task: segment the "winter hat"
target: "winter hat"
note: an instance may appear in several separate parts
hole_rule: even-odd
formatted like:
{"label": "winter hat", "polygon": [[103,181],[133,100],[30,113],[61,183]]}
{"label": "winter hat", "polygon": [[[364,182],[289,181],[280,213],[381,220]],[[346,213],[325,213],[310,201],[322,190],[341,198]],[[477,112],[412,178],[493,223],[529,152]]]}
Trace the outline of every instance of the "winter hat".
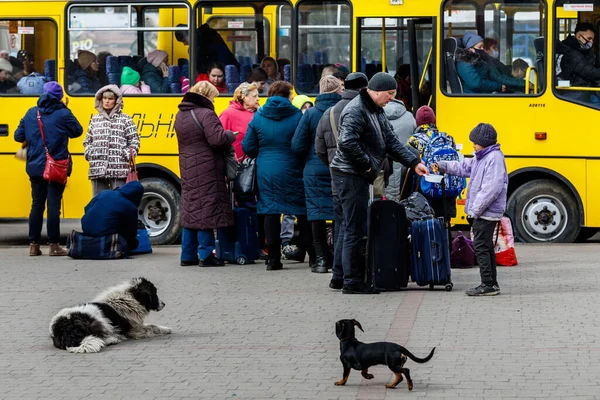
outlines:
{"label": "winter hat", "polygon": [[468,49],[474,46],[478,43],[484,40],[477,34],[470,32],[466,32],[463,36],[462,41],[465,48],[466,49]]}
{"label": "winter hat", "polygon": [[320,89],[319,94],[326,94],[340,92],[342,88],[341,85],[340,80],[331,75],[329,75],[320,79],[319,85]]}
{"label": "winter hat", "polygon": [[122,71],[121,80],[121,85],[131,85],[133,86],[137,84],[140,80],[140,74],[136,71],[129,67],[124,67]]}
{"label": "winter hat", "polygon": [[34,58],[34,54],[29,51],[25,50],[20,50],[17,54],[17,60],[21,63],[22,63],[26,60],[33,58]]}
{"label": "winter hat", "polygon": [[354,90],[361,89],[367,87],[368,83],[368,79],[366,75],[360,72],[353,72],[348,75],[344,81],[345,89]]}
{"label": "winter hat", "polygon": [[147,61],[156,67],[159,67],[161,63],[166,61],[168,55],[165,51],[159,50],[154,50],[147,55]]}
{"label": "winter hat", "polygon": [[0,58],[0,70],[4,70],[10,73],[12,73],[13,69],[13,67],[9,61],[3,58]]}
{"label": "winter hat", "polygon": [[485,123],[480,123],[472,130],[469,136],[470,141],[483,147],[487,147],[493,145],[497,143],[497,133],[495,129],[492,125]]}
{"label": "winter hat", "polygon": [[43,93],[48,93],[55,97],[59,100],[63,100],[62,99],[64,95],[63,89],[61,85],[55,81],[51,81],[46,83],[43,85]]}
{"label": "winter hat", "polygon": [[430,107],[426,106],[422,106],[417,110],[416,117],[416,122],[417,126],[419,126],[427,124],[435,124],[436,122],[436,117],[434,112]]}
{"label": "winter hat", "polygon": [[78,58],[79,66],[84,70],[91,66],[91,65],[96,59],[96,57],[94,53],[88,51],[82,50],[81,49],[78,53]]}
{"label": "winter hat", "polygon": [[313,103],[309,97],[305,95],[298,95],[293,99],[292,104],[299,109],[303,109],[304,104],[309,103],[313,106]]}
{"label": "winter hat", "polygon": [[378,72],[369,80],[367,88],[374,91],[389,91],[397,89],[397,83],[395,79],[390,75],[386,73],[382,72]]}

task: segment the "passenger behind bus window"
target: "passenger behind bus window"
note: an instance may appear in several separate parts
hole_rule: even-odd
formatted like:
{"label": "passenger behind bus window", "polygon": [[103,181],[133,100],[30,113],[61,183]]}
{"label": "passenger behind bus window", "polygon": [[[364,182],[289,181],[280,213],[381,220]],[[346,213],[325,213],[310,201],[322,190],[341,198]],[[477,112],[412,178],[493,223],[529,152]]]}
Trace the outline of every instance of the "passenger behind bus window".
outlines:
{"label": "passenger behind bus window", "polygon": [[26,50],[20,50],[17,54],[17,60],[21,69],[18,71],[14,71],[13,75],[16,80],[18,80],[25,76],[29,75],[36,72],[35,67],[35,59],[34,54]]}
{"label": "passenger behind bus window", "polygon": [[511,74],[514,78],[521,79],[525,79],[527,70],[529,68],[529,64],[525,61],[524,60],[519,58],[519,59],[514,60],[512,66]]}
{"label": "passenger behind bus window", "polygon": [[203,81],[208,81],[216,87],[220,94],[228,93],[225,78],[225,69],[222,63],[218,62],[214,62],[207,68],[206,73],[197,74],[196,83]]}
{"label": "passenger behind bus window", "polygon": [[499,60],[500,53],[498,47],[498,41],[493,38],[485,38],[483,42],[483,49],[488,56],[484,59],[489,64],[492,69],[495,69],[502,74],[506,76],[512,76],[512,71],[511,66],[507,66]]}
{"label": "passenger behind bus window", "polygon": [[[395,99],[400,100],[404,103],[407,110],[412,110],[413,105],[412,102],[412,92],[410,74],[410,64],[399,64],[394,77],[398,85]],[[400,63],[402,59],[398,59],[398,63]]]}
{"label": "passenger behind bus window", "polygon": [[121,78],[121,85],[120,90],[122,95],[149,94],[151,94],[151,87],[140,80],[140,74],[136,71],[129,67],[124,67],[122,71]]}
{"label": "passenger behind bus window", "polygon": [[0,93],[6,94],[7,93],[18,93],[18,88],[17,88],[15,79],[13,78],[11,74],[13,70],[13,67],[9,61],[4,58],[0,58]]}
{"label": "passenger behind bus window", "polygon": [[268,92],[268,87],[273,83],[278,80],[282,80],[279,71],[279,67],[276,60],[271,57],[265,57],[261,62],[260,67],[265,70],[268,76],[264,90]]}
{"label": "passenger behind bus window", "polygon": [[75,93],[95,93],[100,89],[101,84],[98,78],[99,65],[97,61],[96,55],[91,52],[83,50],[78,51],[78,66],[76,66],[73,75],[73,83],[70,87],[70,92]]}
{"label": "passenger behind bus window", "polygon": [[265,87],[268,79],[268,75],[264,69],[257,67],[252,70],[250,75],[245,82],[250,83],[256,83],[260,95],[266,93]]}
{"label": "passenger behind bus window", "polygon": [[170,93],[170,88],[168,80],[168,55],[165,51],[159,50],[154,50],[148,54],[146,58],[140,61],[141,73],[141,78],[145,83],[149,85],[153,94],[164,93]]}
{"label": "passenger behind bus window", "polygon": [[477,51],[478,50],[484,53],[483,48],[483,40],[480,36],[467,32],[463,38],[463,43],[466,51],[460,57],[457,64],[457,72],[463,84],[463,93],[483,93],[506,92],[506,86],[497,81],[492,78],[489,65],[482,59]]}
{"label": "passenger behind bus window", "polygon": [[[217,30],[210,28],[206,22],[198,28],[196,32],[195,43],[196,47],[195,51],[196,63],[196,68],[198,72],[206,71],[212,62],[220,62],[224,65],[234,65],[239,68],[239,63]],[[176,40],[189,47],[189,32],[185,31],[175,31]],[[185,27],[185,24],[180,24],[176,27]]]}
{"label": "passenger behind bus window", "polygon": [[17,85],[21,94],[27,95],[40,96],[43,92],[43,87],[46,82],[45,77],[39,74],[35,69],[35,58],[32,52],[24,50],[18,51],[17,59],[23,68],[20,72],[14,75],[15,79],[18,81]]}
{"label": "passenger behind bus window", "polygon": [[105,86],[109,84],[109,80],[107,75],[106,66],[106,60],[108,56],[112,56],[111,52],[104,51],[103,52],[99,52],[97,56],[98,66],[99,64],[98,78],[102,86]]}
{"label": "passenger behind bus window", "polygon": [[[560,80],[569,81],[569,86],[574,87],[597,87],[600,80],[600,68],[595,66],[595,58],[593,50],[592,51],[595,38],[594,27],[592,24],[583,22],[576,25],[574,35],[569,35],[566,39],[561,42],[557,43],[556,50],[558,57],[557,65],[558,77]],[[565,97],[585,102],[591,102],[595,103],[599,100],[595,92],[577,91],[560,91]]]}

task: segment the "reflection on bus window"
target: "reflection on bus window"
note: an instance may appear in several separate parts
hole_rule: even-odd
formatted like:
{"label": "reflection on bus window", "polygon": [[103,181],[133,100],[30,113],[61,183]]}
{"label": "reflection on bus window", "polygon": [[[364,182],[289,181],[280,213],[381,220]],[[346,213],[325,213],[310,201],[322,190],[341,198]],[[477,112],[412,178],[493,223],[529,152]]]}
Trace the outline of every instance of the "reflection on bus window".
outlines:
{"label": "reflection on bus window", "polygon": [[121,3],[117,6],[109,5],[71,5],[68,10],[68,36],[70,56],[66,61],[66,79],[65,86],[68,93],[93,95],[101,87],[108,84],[125,85],[126,94],[181,94],[183,82],[189,78],[189,63],[184,45],[175,40],[175,35],[186,35],[188,30],[189,11],[187,5],[172,4],[167,6],[160,6],[134,3],[126,4]]}
{"label": "reflection on bus window", "polygon": [[[449,0],[444,3],[444,39],[443,44],[444,66],[442,87],[450,93],[481,94],[493,94],[506,93],[517,94],[534,94],[543,90],[543,68],[545,48],[544,32],[545,18],[545,6],[543,0],[516,0],[498,1],[482,6],[477,6],[473,2],[464,0]],[[532,67],[530,77],[525,71]]]}
{"label": "reflection on bus window", "polygon": [[32,96],[42,95],[44,82],[56,80],[56,26],[51,20],[0,20],[0,94]]}
{"label": "reflection on bus window", "polygon": [[298,27],[297,49],[298,53],[296,75],[296,90],[301,93],[319,93],[318,83],[321,77],[328,74],[332,75],[340,70],[348,73],[350,64],[350,37],[351,33],[350,16],[351,12],[349,4],[332,1],[318,2],[307,1],[300,4],[297,11]]}

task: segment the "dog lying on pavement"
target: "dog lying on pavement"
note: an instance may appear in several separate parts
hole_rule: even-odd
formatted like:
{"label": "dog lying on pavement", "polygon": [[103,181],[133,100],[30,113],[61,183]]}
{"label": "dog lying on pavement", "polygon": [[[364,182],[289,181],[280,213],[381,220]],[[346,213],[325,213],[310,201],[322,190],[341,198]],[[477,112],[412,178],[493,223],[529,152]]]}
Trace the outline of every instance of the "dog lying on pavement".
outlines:
{"label": "dog lying on pavement", "polygon": [[413,384],[410,374],[410,370],[403,367],[408,358],[418,363],[425,363],[431,359],[435,350],[435,346],[427,357],[422,359],[415,356],[405,348],[397,344],[389,342],[379,342],[367,344],[356,340],[354,325],[364,332],[359,322],[354,319],[344,319],[336,322],[336,334],[340,342],[340,357],[343,367],[343,378],[335,383],[335,385],[345,385],[348,379],[351,369],[359,370],[365,379],[374,379],[373,375],[368,373],[368,368],[375,365],[387,365],[391,371],[395,374],[395,381],[385,386],[388,388],[394,388],[403,380],[403,374],[406,378],[409,391],[413,389]]}

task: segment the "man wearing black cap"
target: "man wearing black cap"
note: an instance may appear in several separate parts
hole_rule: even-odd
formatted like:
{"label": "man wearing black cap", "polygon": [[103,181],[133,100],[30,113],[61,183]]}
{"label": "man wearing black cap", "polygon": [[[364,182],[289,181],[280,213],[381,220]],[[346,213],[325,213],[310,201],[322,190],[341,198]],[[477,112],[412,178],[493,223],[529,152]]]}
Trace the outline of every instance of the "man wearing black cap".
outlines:
{"label": "man wearing black cap", "polygon": [[341,113],[339,126],[338,147],[330,164],[334,188],[337,192],[342,206],[343,220],[339,233],[343,238],[342,250],[343,282],[342,292],[346,294],[378,294],[377,290],[364,284],[363,280],[364,274],[364,257],[361,253],[362,242],[367,233],[367,211],[369,199],[369,184],[373,184],[388,154],[395,161],[415,170],[418,175],[428,174],[428,169],[408,148],[398,141],[382,108],[395,97],[397,84],[394,78],[389,74],[381,72],[374,75],[368,83],[368,87],[360,90],[359,95],[349,102]]}

